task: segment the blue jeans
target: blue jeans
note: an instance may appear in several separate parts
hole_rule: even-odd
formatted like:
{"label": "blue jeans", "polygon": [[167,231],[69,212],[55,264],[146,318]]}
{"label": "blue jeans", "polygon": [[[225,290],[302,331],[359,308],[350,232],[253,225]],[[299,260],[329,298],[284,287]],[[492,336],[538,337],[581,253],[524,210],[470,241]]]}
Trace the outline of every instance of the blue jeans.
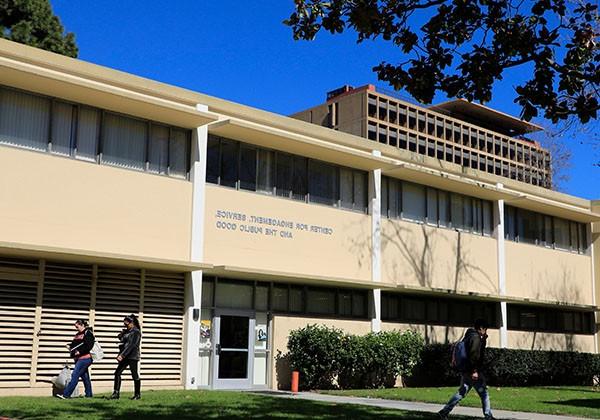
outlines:
{"label": "blue jeans", "polygon": [[81,378],[83,382],[85,390],[85,397],[92,397],[92,387],[88,369],[92,362],[92,358],[87,359],[79,359],[75,364],[70,381],[66,388],[64,389],[63,396],[70,397],[76,387],[78,383],[79,378]]}
{"label": "blue jeans", "polygon": [[475,388],[481,400],[482,404],[483,414],[486,419],[493,418],[491,409],[489,396],[484,376],[480,372],[479,377],[476,381],[473,381],[470,374],[461,374],[461,383],[457,393],[453,396],[451,398],[441,411],[442,414],[448,415],[452,410],[467,394],[471,388]]}

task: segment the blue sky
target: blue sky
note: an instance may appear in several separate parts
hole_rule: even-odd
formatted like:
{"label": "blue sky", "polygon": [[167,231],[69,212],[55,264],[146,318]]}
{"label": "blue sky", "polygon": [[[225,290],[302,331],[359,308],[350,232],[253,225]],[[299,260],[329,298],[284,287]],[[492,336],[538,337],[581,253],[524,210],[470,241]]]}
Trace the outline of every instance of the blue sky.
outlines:
{"label": "blue sky", "polygon": [[[76,34],[81,59],[281,114],[289,114],[323,102],[326,92],[344,84],[359,85],[373,83],[381,87],[371,69],[382,60],[393,62],[400,60],[399,52],[381,42],[356,44],[353,33],[334,36],[323,33],[313,42],[293,41],[290,29],[281,23],[293,10],[293,0],[259,0],[251,2],[231,0],[210,1],[204,0],[178,0],[171,2],[152,0],[142,2],[97,0],[93,1],[51,0],[54,9],[66,28]],[[573,156],[569,182],[563,185],[563,192],[591,199],[600,199],[600,168],[592,165],[600,160],[600,146],[596,148],[574,134],[569,143]],[[513,104],[512,88],[518,81],[513,74],[495,87],[493,101],[487,105],[517,116],[520,109]]]}

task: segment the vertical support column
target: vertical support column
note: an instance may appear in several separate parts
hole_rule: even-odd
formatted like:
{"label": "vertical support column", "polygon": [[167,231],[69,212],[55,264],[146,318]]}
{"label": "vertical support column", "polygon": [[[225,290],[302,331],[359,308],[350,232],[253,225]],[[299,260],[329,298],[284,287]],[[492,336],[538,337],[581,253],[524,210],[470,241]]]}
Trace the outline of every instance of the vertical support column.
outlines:
{"label": "vertical support column", "polygon": [[[372,281],[378,284],[381,280],[381,169],[376,169],[369,172],[369,212],[372,220],[371,229],[371,263]],[[377,332],[381,331],[381,288],[375,288],[372,290],[371,305],[371,328],[372,332]],[[375,156],[382,155],[378,150],[371,153]]]}
{"label": "vertical support column", "polygon": [[[504,224],[504,200],[496,200],[494,208],[494,219],[495,223],[494,236],[497,242],[498,282],[498,291],[500,296],[506,296],[506,270],[505,247]],[[500,342],[500,348],[508,348],[507,312],[507,305],[506,301],[501,301],[500,305],[501,313]],[[503,184],[499,183],[496,186],[501,189],[503,188]]]}
{"label": "vertical support column", "polygon": [[[191,235],[191,253],[190,258],[192,262],[201,262],[203,258],[204,242],[205,183],[206,171],[206,156],[208,131],[207,126],[201,126],[192,131],[191,163],[190,170],[190,179],[193,185]],[[199,369],[200,321],[202,278],[202,271],[197,271],[186,274],[185,297],[185,320],[184,359],[183,376],[185,389],[198,389],[197,377]],[[208,111],[208,106],[199,104],[195,107],[200,111]]]}
{"label": "vertical support column", "polygon": [[38,270],[38,280],[36,300],[36,306],[35,315],[32,344],[31,364],[30,373],[30,385],[34,386],[37,380],[37,371],[39,348],[39,336],[41,332],[41,324],[43,297],[45,270],[45,260],[40,260]]}

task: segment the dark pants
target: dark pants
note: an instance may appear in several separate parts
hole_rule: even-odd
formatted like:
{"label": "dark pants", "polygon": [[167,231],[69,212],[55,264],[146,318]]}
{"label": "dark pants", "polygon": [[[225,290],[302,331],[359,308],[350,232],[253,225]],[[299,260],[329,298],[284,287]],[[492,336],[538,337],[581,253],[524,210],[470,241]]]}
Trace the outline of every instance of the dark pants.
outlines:
{"label": "dark pants", "polygon": [[71,379],[69,383],[63,391],[63,395],[66,397],[70,397],[76,387],[78,383],[79,378],[81,378],[84,384],[85,392],[86,397],[92,397],[92,388],[91,381],[89,375],[88,369],[92,363],[91,357],[86,359],[80,359],[76,361],[74,368],[72,372]]}
{"label": "dark pants", "polygon": [[114,374],[114,391],[119,391],[121,383],[121,376],[124,370],[129,367],[131,372],[132,378],[135,382],[139,382],[140,379],[138,371],[138,366],[139,360],[124,359],[119,362]]}

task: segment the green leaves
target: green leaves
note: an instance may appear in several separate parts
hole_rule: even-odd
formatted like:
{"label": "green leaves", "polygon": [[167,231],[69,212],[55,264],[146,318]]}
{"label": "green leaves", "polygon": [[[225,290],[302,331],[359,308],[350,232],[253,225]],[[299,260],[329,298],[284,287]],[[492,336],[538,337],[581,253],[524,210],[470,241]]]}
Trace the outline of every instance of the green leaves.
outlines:
{"label": "green leaves", "polygon": [[418,362],[423,343],[422,337],[417,333],[409,331],[403,333],[395,331],[390,332],[372,333],[362,336],[345,334],[338,329],[315,325],[308,326],[291,332],[288,341],[288,357],[292,370],[300,371],[300,388],[306,389],[359,388],[376,388],[393,386],[398,375],[407,375]]}
{"label": "green leaves", "polygon": [[[295,39],[314,39],[321,27],[332,33],[340,33],[349,28],[356,32],[358,42],[381,40],[397,47],[399,64],[384,62],[373,68],[380,80],[388,83],[396,90],[405,90],[420,102],[430,103],[438,91],[450,97],[461,97],[472,101],[489,102],[492,98],[493,86],[508,71],[518,71],[528,76],[515,96],[515,102],[522,106],[522,117],[528,119],[541,115],[555,122],[574,117],[585,123],[597,117],[598,109],[600,43],[598,39],[600,20],[597,3],[592,1],[570,2],[563,0],[538,0],[531,2],[516,0],[358,0],[296,0],[296,10],[285,23],[291,27]],[[415,22],[425,22],[419,29]]]}
{"label": "green leaves", "polygon": [[54,15],[48,0],[0,0],[0,29],[0,37],[57,53],[72,57],[77,57],[78,51],[73,33],[64,33],[64,29],[58,17]]}

